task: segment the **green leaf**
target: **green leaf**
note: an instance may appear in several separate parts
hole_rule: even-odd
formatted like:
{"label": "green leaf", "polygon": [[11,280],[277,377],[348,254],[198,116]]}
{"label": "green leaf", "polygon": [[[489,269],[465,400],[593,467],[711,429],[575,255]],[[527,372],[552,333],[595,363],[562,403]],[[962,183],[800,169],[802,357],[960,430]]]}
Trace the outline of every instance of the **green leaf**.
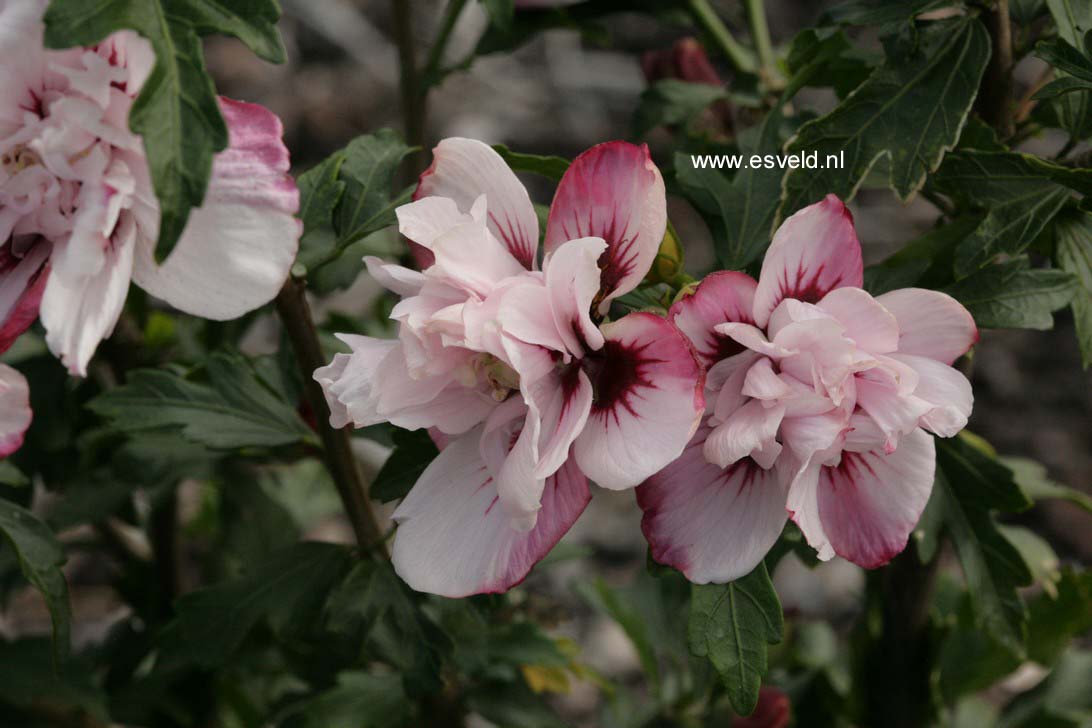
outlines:
{"label": "green leaf", "polygon": [[206,190],[214,154],[227,147],[228,133],[218,107],[215,89],[204,65],[200,36],[221,32],[238,38],[264,59],[276,63],[285,61],[285,51],[275,24],[281,12],[275,0],[246,0],[229,4],[211,0],[102,0],[91,3],[80,0],[52,0],[45,14],[45,45],[50,48],[95,45],[117,30],[132,29],[150,41],[156,55],[156,64],[131,109],[129,120],[132,131],[142,136],[161,215],[156,257],[164,260],[181,236],[191,209],[200,206]]}
{"label": "green leaf", "polygon": [[396,223],[394,209],[408,201],[413,190],[407,190],[394,197],[391,191],[394,177],[403,159],[416,149],[405,144],[397,133],[386,128],[373,134],[357,137],[343,150],[344,158],[338,173],[345,186],[337,211],[335,224],[338,234],[337,248],[340,250],[374,232]]}
{"label": "green leaf", "polygon": [[506,33],[511,31],[515,11],[514,0],[480,0],[486,11],[492,24],[496,26],[501,32]]}
{"label": "green leaf", "polygon": [[515,684],[503,683],[494,683],[478,686],[471,690],[467,696],[468,707],[494,725],[505,728],[566,728],[566,722],[540,697],[531,692],[523,682]]}
{"label": "green leaf", "polygon": [[1023,663],[1020,657],[986,632],[977,629],[969,605],[969,595],[965,594],[960,606],[956,625],[944,638],[937,661],[938,678],[937,682],[942,698],[950,705],[962,696],[985,689],[998,680],[1016,670]]}
{"label": "green leaf", "polygon": [[1092,81],[1088,81],[1077,78],[1065,76],[1054,80],[1044,86],[1034,93],[1032,97],[1033,100],[1050,100],[1071,93],[1078,91],[1087,91],[1092,90]]}
{"label": "green leaf", "polygon": [[[692,156],[680,152],[675,155],[676,179],[703,212],[719,217],[715,247],[719,261],[725,269],[742,269],[758,258],[771,243],[783,171],[779,168],[753,168],[749,166],[736,172],[730,182],[720,170],[699,167],[693,164]],[[748,157],[754,154],[776,154],[780,146],[779,128],[781,123],[781,113],[776,109],[768,113],[759,129],[755,146],[751,149],[741,149],[741,153]]]}
{"label": "green leaf", "polygon": [[88,404],[90,409],[109,420],[112,426],[122,432],[139,432],[151,430],[179,430],[188,440],[218,449],[231,449],[255,446],[270,447],[298,442],[318,443],[315,434],[300,418],[293,407],[278,397],[256,374],[247,360],[240,356],[216,353],[207,361],[209,384],[193,382],[171,372],[162,370],[138,370],[130,373],[126,384],[104,392]]}
{"label": "green leaf", "polygon": [[1026,258],[1021,257],[1007,262],[988,266],[944,290],[961,302],[972,314],[978,326],[982,328],[1011,328],[1050,329],[1053,325],[1052,313],[1068,304],[1077,290],[1076,278],[1067,272],[1053,269],[1031,269]]}
{"label": "green leaf", "polygon": [[25,487],[30,484],[30,479],[16,466],[9,460],[0,460],[0,484],[16,488],[20,488]]}
{"label": "green leaf", "polygon": [[957,218],[948,224],[930,231],[903,246],[899,251],[880,263],[866,268],[864,274],[865,288],[875,296],[896,289],[916,286],[932,288],[951,283],[954,256],[956,247],[979,226],[982,217],[968,216]]}
{"label": "green leaf", "polygon": [[635,134],[641,138],[650,131],[660,126],[680,126],[688,127],[696,117],[713,103],[728,98],[728,92],[724,87],[703,83],[681,81],[677,79],[665,79],[652,84],[642,93],[639,105],[635,113],[633,124]]}
{"label": "green leaf", "polygon": [[1045,666],[1051,666],[1060,656],[1072,639],[1092,629],[1092,571],[1075,571],[1068,567],[1063,569],[1053,594],[1045,590],[1038,595],[1029,603],[1028,657]]}
{"label": "green leaf", "polygon": [[1051,673],[1033,688],[1010,701],[1004,709],[998,728],[1087,728],[1092,717],[1092,692],[1087,688],[1092,682],[1092,652],[1072,647],[1061,656]]}
{"label": "green leaf", "polygon": [[849,0],[825,11],[821,17],[821,22],[850,25],[885,25],[898,22],[909,21],[915,16],[937,9],[959,4],[959,0]]}
{"label": "green leaf", "polygon": [[963,571],[974,610],[976,626],[986,632],[1006,649],[1023,656],[1026,609],[1016,589],[1031,584],[1032,576],[1019,552],[999,532],[989,509],[994,506],[1010,510],[1021,508],[1026,501],[1005,468],[960,439],[937,440],[937,473],[935,487],[943,496],[944,525],[952,540]]}
{"label": "green leaf", "polygon": [[539,175],[555,181],[560,181],[570,165],[569,160],[556,156],[548,156],[520,153],[512,151],[506,146],[502,144],[494,144],[493,148],[502,158],[514,172],[527,172]]}
{"label": "green leaf", "polygon": [[820,160],[844,151],[845,169],[792,170],[785,176],[780,219],[832,192],[849,200],[872,169],[881,163],[889,186],[906,201],[922,186],[928,173],[936,169],[946,151],[954,147],[975,96],[990,55],[988,34],[982,24],[971,15],[930,23],[921,30],[916,46],[907,58],[892,51],[884,64],[830,113],[805,124],[788,144],[787,152],[818,152]]}
{"label": "green leaf", "polygon": [[71,612],[66,581],[60,567],[67,561],[63,549],[51,530],[31,512],[5,499],[0,499],[0,531],[13,550],[23,575],[42,595],[48,608],[52,622],[54,659],[59,664],[67,658],[70,648],[70,634]]}
{"label": "green leaf", "polygon": [[178,598],[175,607],[177,616],[164,635],[162,649],[164,662],[168,664],[194,663],[208,668],[223,664],[239,646],[253,627],[262,621],[268,622],[277,633],[304,632],[314,625],[330,590],[344,574],[349,564],[349,553],[345,547],[329,543],[303,542],[281,552],[246,576],[201,588]]}
{"label": "green leaf", "polygon": [[374,674],[358,671],[350,671],[337,674],[337,685],[289,708],[284,728],[395,728],[413,725],[413,707],[403,689],[398,674]]}
{"label": "green leaf", "polygon": [[[1061,95],[1039,106],[1033,118],[1048,125],[1065,129],[1074,140],[1086,135],[1092,122],[1092,92],[1081,90]],[[1082,0],[1048,0],[1047,5],[1058,31],[1058,39],[1050,43],[1064,42],[1074,49],[1082,47],[1083,36],[1092,26],[1092,5]],[[1078,67],[1084,67],[1078,52],[1076,59],[1062,50],[1060,58],[1053,56],[1067,65],[1067,61],[1076,61]],[[1036,52],[1041,51],[1037,45]]]}
{"label": "green leaf", "polygon": [[708,657],[722,678],[733,709],[741,715],[749,715],[755,708],[762,679],[767,671],[767,645],[782,641],[783,619],[780,603],[764,564],[760,565],[746,576],[726,584],[693,585],[688,637],[691,650],[695,656]]}
{"label": "green leaf", "polygon": [[1067,500],[1092,514],[1092,497],[1081,491],[1061,485],[1050,479],[1045,466],[1038,462],[1025,458],[1009,457],[1002,459],[1003,464],[1011,470],[1015,481],[1028,498],[1035,502],[1051,499]]}
{"label": "green leaf", "polygon": [[1071,304],[1084,369],[1092,367],[1092,213],[1075,211],[1060,215],[1054,227],[1055,235],[1055,258],[1059,267],[1073,276],[1079,285]]}
{"label": "green leaf", "polygon": [[1092,60],[1085,55],[1064,38],[1056,38],[1038,42],[1035,47],[1035,54],[1045,61],[1059,70],[1085,82],[1092,83]]}
{"label": "green leaf", "polygon": [[1000,255],[1014,256],[1025,251],[1071,196],[1069,190],[1048,178],[1049,170],[1033,162],[1030,156],[1005,152],[960,151],[948,154],[933,180],[939,190],[988,211],[975,231],[957,247],[955,261],[956,277],[965,277],[989,263]]}
{"label": "green leaf", "polygon": [[[36,638],[21,638],[13,641],[0,641],[0,705],[5,705],[0,714],[8,718],[7,706],[26,708],[47,705],[59,716],[67,714],[81,716],[77,724],[85,726],[110,725],[110,720],[106,694],[100,686],[96,665],[82,655],[74,655],[59,665],[52,653],[52,647],[48,639]],[[56,722],[34,722],[31,726],[62,726],[67,723],[59,718]],[[21,721],[5,722],[9,725],[27,726]]]}
{"label": "green leaf", "polygon": [[404,497],[410,490],[427,467],[438,456],[438,449],[426,430],[409,431],[396,429],[391,433],[395,448],[376,476],[370,491],[370,496],[384,503]]}
{"label": "green leaf", "polygon": [[[411,591],[386,562],[365,561],[356,564],[331,595],[325,608],[330,628],[339,632],[349,631],[362,626],[365,634],[377,637],[375,650],[403,672],[407,687],[416,692],[439,689],[442,654],[450,648],[450,641],[418,606]],[[389,639],[377,639],[387,635]]]}
{"label": "green leaf", "polygon": [[299,176],[297,180],[300,196],[300,210],[298,216],[303,221],[303,233],[300,240],[297,262],[309,270],[318,267],[322,262],[333,259],[337,254],[337,234],[333,226],[333,214],[345,190],[346,184],[340,177],[340,169],[345,157],[344,151],[338,151],[316,166]]}

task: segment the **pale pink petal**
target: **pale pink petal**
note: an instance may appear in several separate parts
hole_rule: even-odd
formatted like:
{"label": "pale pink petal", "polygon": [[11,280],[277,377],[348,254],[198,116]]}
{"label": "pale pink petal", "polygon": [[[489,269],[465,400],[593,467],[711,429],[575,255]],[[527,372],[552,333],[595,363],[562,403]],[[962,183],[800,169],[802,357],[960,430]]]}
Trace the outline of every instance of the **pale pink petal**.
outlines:
{"label": "pale pink petal", "polygon": [[774,371],[771,361],[767,358],[762,358],[749,368],[745,376],[741,392],[745,396],[763,400],[777,400],[791,395],[793,388]]}
{"label": "pale pink petal", "polygon": [[545,477],[536,477],[538,418],[519,397],[512,397],[499,405],[485,421],[479,446],[481,456],[493,481],[499,500],[512,528],[524,532],[531,530],[535,526],[545,484]]}
{"label": "pale pink petal", "polygon": [[777,466],[779,473],[789,484],[786,507],[790,518],[800,529],[808,544],[816,550],[818,558],[823,561],[831,559],[835,554],[820,517],[818,496],[820,463],[813,460],[802,463],[786,456]]}
{"label": "pale pink petal", "polygon": [[652,314],[637,312],[602,326],[606,343],[593,359],[585,358],[595,394],[590,415],[584,430],[574,443],[574,455],[582,471],[600,486],[611,489],[634,487],[659,470],[680,454],[696,428],[704,409],[702,372],[685,337],[666,320]]}
{"label": "pale pink petal", "polygon": [[0,248],[0,352],[6,351],[23,332],[38,318],[40,304],[50,272],[48,262],[51,246],[40,238],[21,258],[12,253],[14,242],[10,241]]}
{"label": "pale pink petal", "polygon": [[347,407],[330,389],[334,384],[342,380],[346,375],[346,370],[352,358],[351,354],[337,353],[329,364],[314,371],[312,377],[321,387],[330,413],[329,422],[332,428],[339,429],[353,422]]}
{"label": "pale pink petal", "polygon": [[586,480],[571,460],[546,482],[535,527],[527,533],[512,528],[508,517],[499,505],[497,492],[479,450],[480,429],[476,429],[449,443],[425,471],[392,516],[399,524],[391,557],[397,573],[414,589],[450,597],[504,592],[522,581],[536,562],[542,559],[567,531],[587,505],[590,495]]}
{"label": "pale pink petal", "polygon": [[605,312],[611,299],[634,289],[650,269],[665,233],[667,220],[665,187],[659,171],[651,159],[647,146],[615,141],[597,145],[584,152],[575,159],[560,182],[550,209],[545,240],[546,253],[550,253],[569,240],[598,236],[607,242],[607,248],[598,262],[602,270],[600,294],[600,312]]}
{"label": "pale pink petal", "polygon": [[399,232],[409,240],[430,251],[435,239],[456,226],[474,221],[470,213],[476,200],[472,198],[467,206],[465,213],[461,211],[455,201],[446,197],[425,197],[397,207],[395,211],[399,226]]}
{"label": "pale pink petal", "polygon": [[795,354],[796,350],[770,342],[759,328],[745,323],[730,323],[717,324],[713,330],[719,334],[729,338],[742,346],[769,357],[777,359]]}
{"label": "pale pink petal", "polygon": [[722,422],[726,420],[741,406],[748,400],[742,392],[743,383],[749,370],[762,357],[758,353],[744,349],[738,354],[719,361],[710,368],[706,375],[706,390],[707,408]]}
{"label": "pale pink petal", "polygon": [[370,275],[381,285],[388,290],[400,296],[413,296],[419,294],[426,279],[422,273],[396,264],[390,264],[375,256],[365,256],[363,260]]}
{"label": "pale pink petal", "polygon": [[896,448],[902,436],[908,434],[917,429],[920,418],[932,410],[933,406],[924,400],[914,396],[900,396],[893,385],[861,377],[857,381],[857,405],[868,414],[881,430],[887,435],[886,450],[890,451]]}
{"label": "pale pink petal", "polygon": [[289,154],[283,143],[281,121],[271,112],[261,106],[220,98],[220,108],[229,129],[229,148],[215,156],[207,192],[201,207],[192,212],[180,240],[162,266],[154,261],[157,229],[141,228],[133,268],[133,280],[151,294],[188,313],[216,320],[234,319],[271,301],[285,282],[296,254],[302,224],[295,217],[299,200],[298,190],[289,173]]}
{"label": "pale pink petal", "polygon": [[432,252],[436,263],[425,272],[430,276],[440,277],[481,297],[485,297],[504,279],[525,272],[523,266],[482,223],[470,222],[455,226],[437,237],[432,244]]}
{"label": "pale pink petal", "polygon": [[838,320],[845,328],[845,335],[854,341],[857,346],[873,354],[884,354],[896,351],[899,345],[899,327],[894,315],[868,293],[860,288],[842,287],[831,291],[819,302],[818,307]]}
{"label": "pale pink petal", "polygon": [[725,468],[758,450],[770,447],[775,451],[770,453],[775,458],[781,448],[772,446],[784,413],[784,406],[780,405],[766,407],[760,400],[751,400],[734,412],[726,422],[716,425],[705,441],[704,452],[706,459],[720,467]]}
{"label": "pale pink petal", "polygon": [[850,429],[849,418],[842,410],[830,410],[824,413],[804,416],[786,417],[781,421],[781,438],[783,443],[790,448],[800,461],[809,461],[812,457],[840,444],[843,437]]}
{"label": "pale pink petal", "polygon": [[761,468],[749,459],[743,459],[726,470],[710,463],[703,456],[703,445],[710,428],[703,423],[680,457],[636,488],[637,501],[643,512],[642,529],[656,561],[682,571],[692,583],[727,582],[746,575],[760,562],[778,538],[786,521],[785,492],[774,471]]}
{"label": "pale pink petal", "polygon": [[570,446],[585,427],[592,407],[593,387],[585,372],[575,365],[560,369],[555,368],[547,375],[529,383],[522,384],[525,398],[532,406],[540,423],[538,446],[538,461],[535,471],[536,477],[545,477],[555,472],[569,455]]}
{"label": "pale pink petal", "polygon": [[[551,310],[549,290],[541,279],[529,277],[509,280],[502,291],[492,293],[483,306],[483,311],[492,307],[496,310],[492,317],[504,333],[525,343],[544,347],[557,352],[568,352],[567,345],[563,334],[558,328]],[[476,327],[481,328],[482,324],[477,322]]]}
{"label": "pale pink petal", "polygon": [[825,199],[799,211],[787,219],[776,232],[764,259],[754,299],[754,321],[760,327],[765,327],[772,312],[783,299],[790,298],[815,304],[833,289],[848,286],[861,287],[863,280],[863,266],[860,247],[849,211],[835,195],[828,195]]}
{"label": "pale pink petal", "polygon": [[534,269],[539,237],[538,219],[527,191],[504,161],[491,147],[477,140],[461,138],[446,138],[433,149],[433,163],[421,176],[414,197],[415,201],[432,196],[453,199],[460,210],[468,212],[480,195],[485,195],[489,228],[526,270]]}
{"label": "pale pink petal", "polygon": [[717,325],[729,322],[752,324],[753,295],[757,284],[755,280],[743,273],[732,271],[717,271],[705,277],[692,292],[677,300],[670,309],[668,316],[692,343],[702,365],[709,367],[740,352],[743,347],[738,342],[714,330]]}
{"label": "pale pink petal", "polygon": [[[60,276],[55,269],[50,275],[40,302],[40,318],[46,330],[46,341],[51,351],[59,357],[71,374],[86,377],[87,365],[99,343],[111,333],[121,313],[128,291],[133,265],[135,226],[130,218],[124,218],[106,249],[100,270],[95,274]],[[55,244],[54,255],[63,250],[64,243]]]}
{"label": "pale pink petal", "polygon": [[932,405],[931,409],[919,418],[921,426],[942,437],[952,437],[965,427],[973,407],[973,393],[970,383],[963,374],[955,369],[929,357],[900,354],[892,354],[893,358],[913,368],[918,373],[918,381],[912,395]]}
{"label": "pale pink petal", "polygon": [[26,380],[21,373],[7,365],[0,363],[0,458],[8,456],[20,448],[23,442],[25,433],[33,417],[29,401],[29,388]]}
{"label": "pale pink petal", "polygon": [[934,480],[935,454],[933,438],[921,430],[916,430],[901,439],[899,448],[890,454],[845,452],[838,466],[821,468],[818,487],[818,506],[823,528],[835,553],[864,568],[875,568],[886,563],[905,548],[910,533],[917,523],[929,498]]}
{"label": "pale pink petal", "polygon": [[603,335],[591,319],[591,310],[594,299],[600,288],[600,273],[597,262],[606,248],[606,243],[600,238],[581,238],[564,243],[551,252],[544,261],[545,281],[548,292],[551,312],[555,326],[569,352],[576,356],[581,356],[587,351],[597,350],[603,346]]}
{"label": "pale pink petal", "polygon": [[959,303],[948,295],[937,291],[915,288],[894,290],[880,296],[876,299],[895,316],[899,326],[900,335],[898,349],[899,353],[924,356],[949,364],[967,352],[978,340],[979,334],[971,314]]}

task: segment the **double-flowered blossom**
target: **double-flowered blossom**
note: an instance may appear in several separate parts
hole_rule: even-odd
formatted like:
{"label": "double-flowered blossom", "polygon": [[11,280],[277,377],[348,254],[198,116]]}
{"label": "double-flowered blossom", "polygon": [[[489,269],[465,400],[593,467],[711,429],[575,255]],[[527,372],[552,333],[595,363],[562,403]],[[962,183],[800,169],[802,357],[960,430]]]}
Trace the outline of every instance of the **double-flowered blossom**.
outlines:
{"label": "double-flowered blossom", "polygon": [[527,192],[497,153],[481,142],[453,137],[438,144],[432,166],[421,176],[414,202],[397,209],[401,233],[426,251],[432,263],[421,272],[367,258],[367,267],[375,280],[402,297],[390,315],[400,326],[397,340],[342,335],[351,350],[314,374],[327,394],[334,426],[364,426],[386,421],[407,429],[431,428],[446,445],[393,514],[399,525],[392,557],[399,574],[414,588],[450,596],[503,591],[522,580],[580,515],[589,500],[588,477],[607,489],[634,487],[678,456],[694,432],[704,409],[702,371],[685,337],[663,317],[638,312],[604,323],[611,300],[635,288],[650,268],[666,228],[666,202],[663,181],[646,148],[617,141],[599,145],[578,156],[560,183],[548,216],[541,270],[538,265],[539,221]]}
{"label": "double-flowered blossom", "polygon": [[790,516],[823,560],[837,554],[868,569],[885,563],[903,549],[929,498],[935,471],[934,441],[928,433],[953,437],[966,423],[973,403],[969,382],[950,365],[978,340],[971,315],[949,295],[925,289],[900,289],[875,297],[862,290],[863,274],[861,251],[848,210],[833,194],[787,219],[774,236],[757,281],[740,272],[715,272],[673,306],[669,316],[691,341],[707,369],[706,416],[683,456],[638,488],[638,501],[644,511],[643,529],[657,561],[679,568],[694,582],[723,582],[745,575],[760,562]]}
{"label": "double-flowered blossom", "polygon": [[128,128],[129,110],[156,62],[150,44],[132,32],[118,32],[95,47],[55,51],[43,48],[43,0],[0,0],[0,349],[5,348],[40,316],[49,346],[73,374],[83,375],[98,343],[110,334],[121,312],[131,279],[155,296],[188,313],[214,319],[231,319],[270,301],[282,285],[295,256],[301,226],[295,218],[299,194],[288,172],[289,163],[279,119],[261,106],[220,98],[220,109],[229,129],[229,148],[215,157],[205,200],[191,215],[181,239],[163,264],[153,258],[160,216],[141,139]]}

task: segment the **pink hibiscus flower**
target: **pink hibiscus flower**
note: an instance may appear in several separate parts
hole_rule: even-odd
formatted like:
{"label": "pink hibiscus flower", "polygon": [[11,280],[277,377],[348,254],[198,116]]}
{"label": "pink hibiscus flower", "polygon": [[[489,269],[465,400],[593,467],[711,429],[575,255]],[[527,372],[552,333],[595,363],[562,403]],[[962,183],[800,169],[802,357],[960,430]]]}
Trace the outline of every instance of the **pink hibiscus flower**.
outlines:
{"label": "pink hibiscus flower", "polygon": [[397,210],[401,233],[426,251],[433,262],[421,273],[367,258],[368,269],[379,282],[402,297],[391,315],[400,324],[398,341],[342,336],[353,350],[314,373],[328,395],[334,426],[388,421],[405,428],[436,428],[446,445],[393,515],[399,525],[392,556],[399,574],[415,589],[451,596],[504,591],[520,581],[572,525],[590,499],[586,478],[612,490],[634,487],[678,456],[692,435],[704,408],[701,370],[685,337],[664,318],[639,312],[605,323],[610,301],[636,287],[652,264],[667,224],[663,181],[645,148],[616,141],[591,148],[575,160],[558,187],[548,218],[542,270],[537,264],[539,222],[527,192],[501,158],[487,144],[465,139],[447,139],[436,147],[433,165],[421,177],[415,201]]}
{"label": "pink hibiscus flower", "polygon": [[791,216],[775,234],[757,282],[741,272],[715,272],[671,308],[670,316],[691,341],[707,369],[706,418],[683,455],[636,491],[644,514],[642,526],[656,560],[678,568],[696,583],[725,582],[750,573],[776,540],[789,516],[824,560],[837,554],[865,568],[880,566],[901,552],[928,499],[934,479],[935,447],[930,434],[952,437],[966,424],[973,402],[969,381],[949,365],[978,341],[972,316],[950,296],[926,289],[899,289],[874,298],[860,288],[863,274],[861,251],[848,210],[834,195]]}
{"label": "pink hibiscus flower", "polygon": [[115,33],[96,47],[54,51],[43,48],[43,0],[0,0],[0,185],[0,348],[5,348],[40,316],[49,346],[73,374],[83,375],[98,343],[111,332],[121,312],[131,279],[151,294],[188,313],[218,320],[234,318],[271,300],[284,281],[295,256],[300,231],[297,188],[287,173],[289,164],[279,119],[261,106],[220,98],[220,108],[229,129],[230,147],[215,157],[204,204],[192,213],[182,237],[164,264],[156,264],[153,253],[158,233],[159,211],[140,138],[128,130],[128,113],[155,61],[150,45],[132,32]]}
{"label": "pink hibiscus flower", "polygon": [[32,414],[29,402],[29,392],[28,383],[21,373],[6,364],[0,364],[0,459],[9,456],[22,446],[25,433],[32,420]]}

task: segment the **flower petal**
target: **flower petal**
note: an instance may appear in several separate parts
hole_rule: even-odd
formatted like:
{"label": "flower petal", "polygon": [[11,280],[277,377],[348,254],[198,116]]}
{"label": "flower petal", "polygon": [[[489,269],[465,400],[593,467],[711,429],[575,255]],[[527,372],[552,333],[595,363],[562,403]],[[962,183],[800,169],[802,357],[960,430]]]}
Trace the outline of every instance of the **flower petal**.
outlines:
{"label": "flower petal", "polygon": [[297,251],[302,224],[294,216],[298,208],[299,193],[289,173],[289,154],[283,143],[281,122],[273,113],[260,106],[219,97],[220,106],[229,130],[229,148],[215,156],[207,192],[201,207],[192,211],[181,239],[162,266],[153,260],[157,230],[144,225],[138,236],[132,279],[149,293],[188,313],[215,320],[233,319],[271,301],[284,283]]}
{"label": "flower petal", "polygon": [[12,254],[13,241],[8,241],[0,250],[0,352],[6,351],[23,332],[38,318],[40,304],[50,272],[48,261],[51,245],[40,239],[21,258]]}
{"label": "flower petal", "polygon": [[620,140],[597,145],[585,151],[574,160],[560,182],[550,209],[545,240],[546,252],[550,253],[567,241],[587,237],[599,237],[606,241],[608,247],[599,260],[601,270],[600,312],[605,312],[611,299],[634,289],[650,269],[665,233],[667,220],[665,187],[660,172],[652,161],[646,145],[637,146]]}
{"label": "flower petal", "polygon": [[891,454],[845,452],[838,466],[821,468],[818,486],[818,506],[823,528],[835,553],[864,568],[875,568],[886,563],[905,548],[910,533],[918,521],[931,493],[935,469],[935,453],[933,437],[919,429],[903,437],[898,448]]}
{"label": "flower petal", "polygon": [[388,290],[400,296],[413,296],[419,294],[426,279],[422,273],[396,264],[390,264],[375,256],[365,256],[363,260],[370,275],[381,285]]}
{"label": "flower petal", "polygon": [[845,327],[845,335],[854,341],[857,346],[872,354],[884,354],[896,351],[899,345],[899,327],[895,316],[868,293],[860,288],[850,287],[841,287],[830,292],[818,303],[818,308],[829,314]]}
{"label": "flower petal", "polygon": [[973,393],[970,383],[962,373],[929,357],[894,354],[890,357],[913,368],[918,373],[918,381],[912,395],[934,406],[920,417],[920,425],[942,437],[952,437],[965,427],[973,407]]}
{"label": "flower petal", "polygon": [[760,400],[751,400],[738,409],[724,422],[717,425],[705,441],[704,452],[706,459],[724,469],[745,457],[751,456],[755,451],[765,451],[772,460],[780,453],[780,446],[774,441],[785,410],[783,404],[768,408]]}
{"label": "flower petal", "polygon": [[574,455],[583,472],[602,487],[616,489],[634,487],[659,470],[680,454],[696,428],[704,409],[702,372],[685,337],[666,320],[652,314],[637,312],[602,326],[606,343],[593,359],[585,359],[596,395],[586,427],[574,443]]}
{"label": "flower petal", "polygon": [[5,364],[0,364],[0,458],[8,456],[20,448],[23,443],[25,432],[31,423],[32,417],[29,401],[29,389],[27,381],[20,372]]}
{"label": "flower petal", "polygon": [[825,199],[799,211],[787,219],[776,232],[764,259],[754,299],[754,322],[761,328],[765,327],[772,312],[783,299],[790,298],[815,304],[833,289],[846,286],[860,287],[863,282],[863,266],[860,247],[849,211],[835,195],[828,195]]}
{"label": "flower petal", "polygon": [[526,270],[534,270],[539,238],[538,219],[527,191],[504,161],[490,146],[476,140],[454,137],[443,140],[433,149],[433,163],[420,177],[414,199],[440,197],[453,199],[460,210],[468,213],[478,197],[485,194],[489,228]]}
{"label": "flower petal", "polygon": [[498,505],[498,494],[479,451],[480,429],[476,429],[449,443],[428,467],[391,517],[399,524],[391,557],[397,573],[414,589],[450,597],[506,591],[524,579],[535,563],[542,559],[572,525],[591,499],[586,480],[571,461],[546,481],[536,524],[528,533],[512,529],[508,517]]}
{"label": "flower petal", "polygon": [[723,583],[746,575],[759,563],[778,538],[786,521],[785,494],[774,471],[762,469],[749,459],[741,460],[726,470],[710,463],[703,456],[704,441],[711,431],[707,422],[702,424],[680,457],[636,488],[637,501],[643,512],[642,528],[655,560],[680,570],[693,583]]}
{"label": "flower petal", "polygon": [[900,335],[898,349],[899,353],[930,357],[945,364],[950,364],[969,350],[978,340],[979,334],[972,316],[961,304],[946,294],[937,291],[915,288],[907,288],[889,292],[877,297],[877,301],[894,315],[898,323]]}
{"label": "flower petal", "polygon": [[[135,225],[131,218],[123,218],[104,252],[102,265],[96,273],[89,275],[61,275],[55,270],[51,273],[41,298],[40,317],[46,332],[46,341],[51,351],[60,358],[71,374],[86,377],[87,365],[99,343],[111,333],[121,313],[128,291],[133,264]],[[54,246],[54,255],[63,254],[64,242]]]}
{"label": "flower petal", "polygon": [[603,346],[603,335],[590,318],[592,304],[600,286],[600,273],[597,262],[606,248],[606,243],[600,238],[579,238],[564,243],[551,252],[544,263],[545,279],[549,297],[550,307],[556,328],[569,352],[580,357],[587,351],[597,350]]}
{"label": "flower petal", "polygon": [[700,361],[707,368],[742,351],[743,346],[727,336],[716,331],[714,326],[729,322],[738,322],[752,324],[753,295],[758,282],[746,274],[733,271],[717,271],[705,277],[691,293],[682,297],[671,306],[668,316],[692,343]]}

